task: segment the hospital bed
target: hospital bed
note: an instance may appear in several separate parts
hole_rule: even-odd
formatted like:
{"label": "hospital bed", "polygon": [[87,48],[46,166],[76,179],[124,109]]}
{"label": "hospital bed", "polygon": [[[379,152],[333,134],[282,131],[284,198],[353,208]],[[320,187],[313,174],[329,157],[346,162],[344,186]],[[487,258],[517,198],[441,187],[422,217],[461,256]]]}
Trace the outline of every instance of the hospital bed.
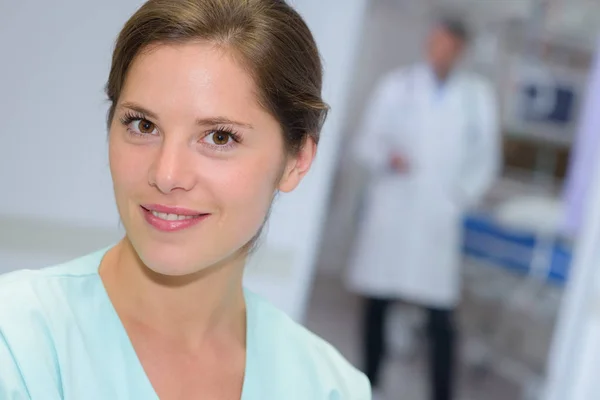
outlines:
{"label": "hospital bed", "polygon": [[464,294],[461,309],[461,321],[464,344],[464,363],[485,373],[495,373],[521,387],[522,399],[537,399],[543,381],[548,354],[564,286],[568,279],[573,250],[572,240],[561,233],[562,208],[557,196],[550,193],[524,193],[516,191],[494,202],[493,206],[473,211],[464,220],[463,254],[465,259],[464,278]]}

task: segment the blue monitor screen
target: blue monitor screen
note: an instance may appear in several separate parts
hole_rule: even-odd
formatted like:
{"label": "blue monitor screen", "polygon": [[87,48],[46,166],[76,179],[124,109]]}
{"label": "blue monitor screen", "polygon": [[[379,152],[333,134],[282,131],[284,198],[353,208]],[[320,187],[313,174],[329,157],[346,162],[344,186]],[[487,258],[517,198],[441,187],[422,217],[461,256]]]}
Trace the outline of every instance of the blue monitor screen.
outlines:
{"label": "blue monitor screen", "polygon": [[538,86],[532,84],[530,85],[525,85],[522,90],[525,98],[524,104],[523,115],[524,119],[531,122],[548,122],[563,125],[567,124],[572,121],[575,98],[575,94],[571,87],[557,85],[553,88],[555,97],[554,107],[545,112],[541,113],[536,109],[535,104],[541,94]]}

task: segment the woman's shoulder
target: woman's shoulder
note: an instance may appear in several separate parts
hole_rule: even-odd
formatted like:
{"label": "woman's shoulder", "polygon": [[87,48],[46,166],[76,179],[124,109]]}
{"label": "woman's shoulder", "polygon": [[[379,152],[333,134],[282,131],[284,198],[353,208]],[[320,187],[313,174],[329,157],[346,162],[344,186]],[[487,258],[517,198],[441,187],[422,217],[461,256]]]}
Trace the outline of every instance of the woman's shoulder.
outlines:
{"label": "woman's shoulder", "polygon": [[[40,297],[50,287],[55,286],[59,283],[80,278],[92,277],[93,278],[97,276],[98,265],[105,250],[101,250],[72,260],[67,262],[35,270],[28,269],[22,270],[17,270],[0,275],[0,297],[3,305],[17,303],[21,307],[42,301],[51,300]],[[4,310],[7,308],[3,306],[0,310]]]}
{"label": "woman's shoulder", "polygon": [[61,332],[73,325],[71,320],[74,316],[72,305],[78,303],[74,298],[80,300],[90,298],[90,290],[96,279],[98,254],[94,253],[63,264],[37,270],[20,270],[0,275],[0,398],[7,393],[29,393],[33,397],[37,396],[30,392],[44,393],[43,398],[60,398],[59,394],[60,383],[57,357],[58,345],[69,343],[57,343],[57,338],[62,338]]}
{"label": "woman's shoulder", "polygon": [[93,290],[97,290],[99,278],[97,271],[103,252],[96,252],[61,264],[36,270],[19,270],[0,275],[0,333],[4,334],[4,339],[18,341],[22,338],[21,332],[29,330],[39,336],[45,332],[50,332],[51,325],[59,325],[67,318],[73,315],[72,307],[76,307],[82,300],[91,298]]}
{"label": "woman's shoulder", "polygon": [[85,299],[85,293],[89,292],[90,282],[95,282],[98,278],[97,269],[102,253],[93,253],[65,263],[36,270],[19,270],[0,275],[0,332],[6,334],[10,332],[19,332],[31,328],[40,328],[40,324],[50,321],[57,316],[70,314],[63,312],[65,307],[73,303],[69,300],[75,295]]}
{"label": "woman's shoulder", "polygon": [[274,374],[284,387],[297,387],[297,382],[305,382],[310,386],[311,392],[320,396],[325,393],[332,398],[340,398],[352,400],[370,400],[370,384],[366,376],[352,365],[330,344],[293,320],[286,314],[256,294],[247,292],[247,298],[250,302],[249,309],[254,314],[255,332],[255,341],[263,369],[276,367]]}

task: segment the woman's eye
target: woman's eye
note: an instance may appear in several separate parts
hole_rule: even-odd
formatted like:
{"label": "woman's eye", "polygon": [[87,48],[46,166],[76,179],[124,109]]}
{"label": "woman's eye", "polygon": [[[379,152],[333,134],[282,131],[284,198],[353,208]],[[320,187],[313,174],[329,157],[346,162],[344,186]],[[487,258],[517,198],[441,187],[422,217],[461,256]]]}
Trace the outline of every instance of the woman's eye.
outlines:
{"label": "woman's eye", "polygon": [[130,124],[130,130],[131,128],[134,132],[138,132],[141,134],[151,134],[155,133],[156,129],[156,125],[153,123],[145,119],[139,119],[132,121]]}
{"label": "woman's eye", "polygon": [[230,134],[226,132],[222,131],[214,131],[212,132],[206,136],[206,140],[208,140],[210,144],[213,144],[219,146],[224,146],[228,144],[232,138]]}

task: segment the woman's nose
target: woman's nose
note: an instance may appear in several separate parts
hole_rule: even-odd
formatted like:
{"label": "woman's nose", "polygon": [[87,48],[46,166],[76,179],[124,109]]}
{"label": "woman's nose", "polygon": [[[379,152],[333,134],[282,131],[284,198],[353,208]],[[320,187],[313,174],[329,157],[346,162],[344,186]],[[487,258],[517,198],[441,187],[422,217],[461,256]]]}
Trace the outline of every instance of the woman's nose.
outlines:
{"label": "woman's nose", "polygon": [[184,144],[174,142],[164,141],[160,149],[156,155],[149,173],[149,184],[155,187],[162,193],[167,194],[177,190],[189,191],[195,186],[195,178],[193,168],[193,160],[190,159],[191,156],[190,151]]}

